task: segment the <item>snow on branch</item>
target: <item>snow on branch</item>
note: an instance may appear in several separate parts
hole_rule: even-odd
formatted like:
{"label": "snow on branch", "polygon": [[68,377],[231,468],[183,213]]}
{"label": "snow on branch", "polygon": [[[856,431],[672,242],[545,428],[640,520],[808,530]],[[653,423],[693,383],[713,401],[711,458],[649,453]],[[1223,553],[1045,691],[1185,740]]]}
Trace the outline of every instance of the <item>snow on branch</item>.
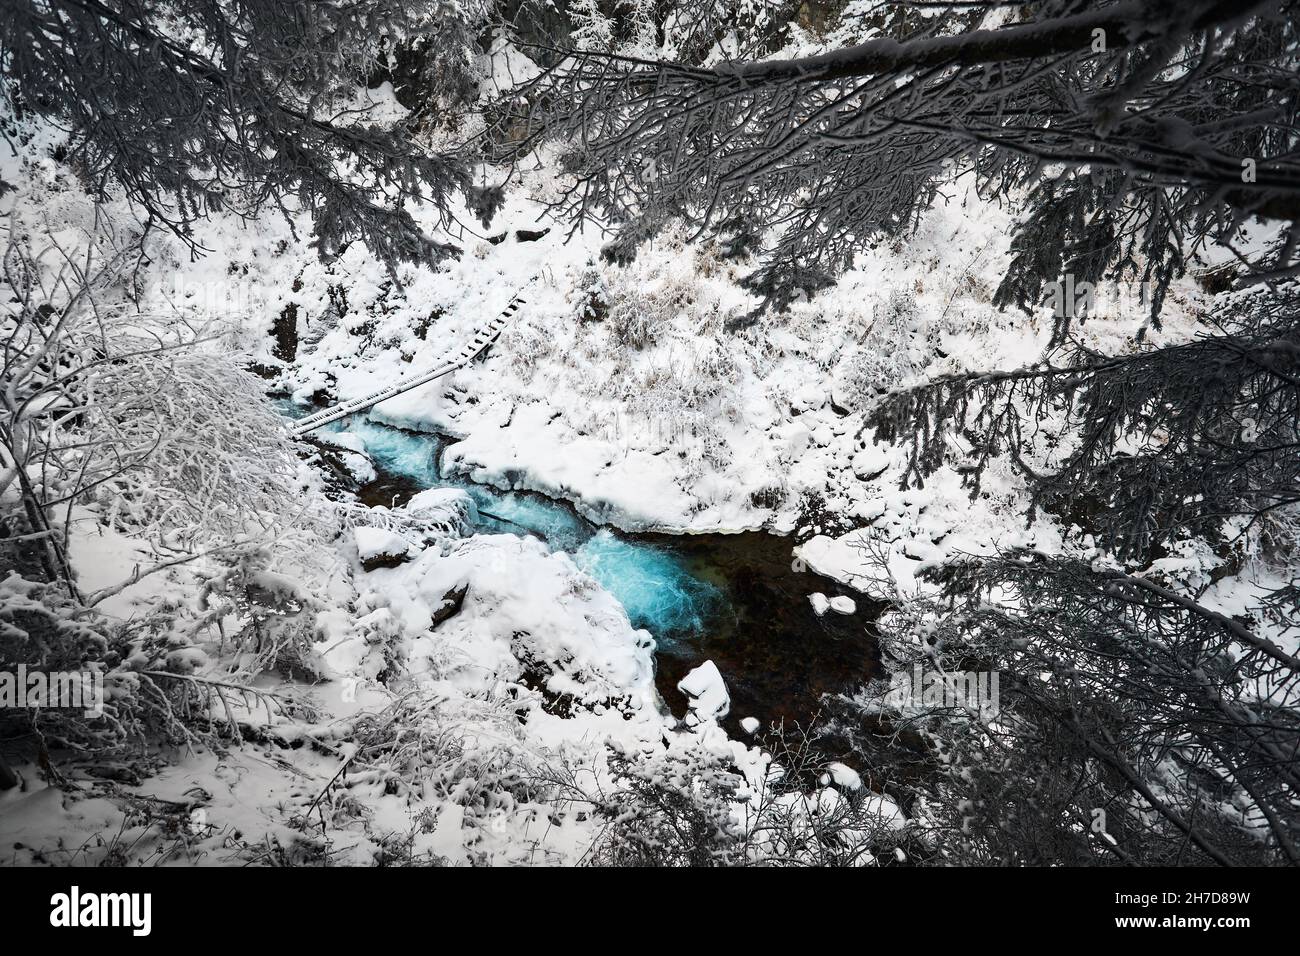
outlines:
{"label": "snow on branch", "polygon": [[[1017,259],[1007,289],[1055,278],[1081,250],[1117,275],[1138,260],[1160,288],[1151,308],[1157,315],[1166,286],[1182,269],[1186,253],[1208,239],[1229,240],[1249,214],[1300,222],[1300,162],[1291,139],[1300,99],[1295,2],[1234,4],[1204,0],[1179,8],[1124,2],[1101,4],[1082,12],[1066,2],[1019,7],[1019,22],[981,30],[979,13],[954,7],[917,26],[881,12],[876,40],[815,56],[698,66],[589,51],[575,52],[517,89],[496,109],[485,147],[497,159],[511,159],[545,142],[555,142],[570,180],[553,208],[575,224],[593,223],[614,233],[604,255],[624,262],[671,221],[679,220],[734,247],[763,249],[746,286],[776,309],[831,284],[870,240],[908,233],[955,173],[973,169],[983,190],[1018,202],[1032,186],[1016,242],[1039,253]],[[1273,279],[1295,271],[1294,238],[1257,265]],[[1035,220],[1062,206],[1081,220],[1072,230],[1034,229]]]}

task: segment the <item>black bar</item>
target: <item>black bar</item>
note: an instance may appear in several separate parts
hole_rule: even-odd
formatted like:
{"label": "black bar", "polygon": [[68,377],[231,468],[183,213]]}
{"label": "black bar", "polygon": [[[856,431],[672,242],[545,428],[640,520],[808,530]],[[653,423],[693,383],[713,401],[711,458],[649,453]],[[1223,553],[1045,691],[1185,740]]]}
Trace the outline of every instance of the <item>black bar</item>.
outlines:
{"label": "black bar", "polygon": [[[852,872],[746,869],[607,874],[586,869],[544,874],[525,869],[489,870],[303,868],[288,872],[269,869],[199,867],[183,869],[1,869],[7,930],[21,938],[35,935],[115,938],[129,946],[144,942],[169,944],[203,938],[244,946],[273,926],[299,945],[320,941],[332,946],[351,940],[376,942],[384,932],[418,933],[438,924],[450,933],[474,927],[478,917],[513,918],[526,925],[555,916],[555,928],[581,926],[585,934],[603,918],[624,926],[651,917],[685,926],[715,907],[729,934],[750,930],[766,932],[778,915],[766,911],[781,896],[792,924],[811,916],[822,931],[808,930],[810,943],[822,932],[870,934],[873,927],[909,937],[929,951],[944,942],[990,941],[1046,929],[1044,940],[1078,942],[1098,939],[1179,945],[1196,936],[1228,947],[1261,931],[1275,938],[1294,931],[1295,870],[964,869],[881,867]],[[56,893],[69,897],[75,885],[82,901],[90,893],[150,893],[148,940],[126,927],[52,927]],[[1208,928],[1161,922],[1191,919],[1249,920],[1249,925],[1213,925]],[[1152,925],[1117,925],[1117,920],[1153,920]],[[651,895],[634,892],[643,885]]]}

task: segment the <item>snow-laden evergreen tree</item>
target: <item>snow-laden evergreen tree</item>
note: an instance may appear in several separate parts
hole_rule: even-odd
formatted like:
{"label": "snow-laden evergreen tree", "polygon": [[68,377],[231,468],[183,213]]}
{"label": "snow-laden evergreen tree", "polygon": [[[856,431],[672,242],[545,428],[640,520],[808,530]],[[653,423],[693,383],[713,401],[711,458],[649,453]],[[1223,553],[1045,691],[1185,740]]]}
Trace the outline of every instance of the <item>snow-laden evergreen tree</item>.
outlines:
{"label": "snow-laden evergreen tree", "polygon": [[408,201],[423,201],[444,212],[452,195],[467,183],[465,167],[456,156],[421,148],[413,138],[416,116],[397,121],[371,119],[355,105],[357,86],[392,66],[390,59],[418,47],[422,64],[421,78],[447,86],[428,90],[428,97],[466,98],[473,29],[482,9],[474,2],[429,4],[419,0],[343,0],[331,3],[206,0],[13,0],[0,7],[0,59],[8,93],[18,111],[40,113],[68,127],[70,156],[88,187],[103,195],[119,192],[142,209],[152,223],[169,228],[202,249],[193,224],[210,210],[230,207],[252,216],[265,205],[295,203],[313,215],[317,242],[323,255],[358,237],[385,261],[434,262],[455,250],[423,233],[407,207]]}
{"label": "snow-laden evergreen tree", "polygon": [[[1151,314],[1157,319],[1169,284],[1203,242],[1230,239],[1251,214],[1294,224],[1300,217],[1300,170],[1293,143],[1300,92],[1299,11],[1293,2],[1077,3],[1053,0],[1035,4],[849,5],[837,16],[817,17],[831,34],[825,52],[793,59],[770,58],[720,28],[714,53],[686,55],[680,42],[660,55],[582,49],[520,89],[508,121],[516,132],[528,123],[532,142],[562,140],[573,183],[556,208],[567,216],[615,225],[609,257],[623,260],[673,219],[685,220],[703,233],[763,232],[767,243],[747,285],[777,308],[832,283],[866,244],[880,237],[905,235],[956,171],[974,169],[984,190],[1008,198],[1029,191],[1014,243],[1018,253],[998,292],[998,303],[1038,304],[1044,286],[1068,272],[1081,279],[1134,277],[1152,283]],[[1295,272],[1294,228],[1280,246],[1254,262],[1256,280]],[[789,30],[815,26],[802,8],[782,21]],[[684,28],[696,37],[708,14]]]}

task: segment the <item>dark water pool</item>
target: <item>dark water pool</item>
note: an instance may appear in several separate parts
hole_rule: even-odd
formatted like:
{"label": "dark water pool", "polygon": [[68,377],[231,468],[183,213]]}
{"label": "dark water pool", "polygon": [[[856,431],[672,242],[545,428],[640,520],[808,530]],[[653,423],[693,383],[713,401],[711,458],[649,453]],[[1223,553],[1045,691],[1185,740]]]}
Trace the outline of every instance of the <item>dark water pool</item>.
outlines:
{"label": "dark water pool", "polygon": [[[534,493],[505,491],[440,476],[438,466],[445,439],[377,424],[359,416],[322,429],[348,432],[360,438],[380,474],[357,492],[370,505],[399,505],[423,488],[452,486],[465,489],[477,502],[484,532],[534,534],[556,550],[563,550],[622,602],[634,626],[648,629],[657,640],[657,688],[676,716],[684,715],[687,701],[675,686],[687,672],[704,661],[713,659],[725,679],[733,704],[723,726],[737,735],[741,718],[753,716],[766,726],[776,720],[808,726],[817,713],[821,694],[847,690],[875,675],[879,665],[873,623],[883,607],[831,580],[792,567],[791,539],[761,532],[692,534],[628,533],[592,525],[567,504]],[[853,597],[858,611],[849,617],[830,612],[818,618],[807,597],[815,592]]]}

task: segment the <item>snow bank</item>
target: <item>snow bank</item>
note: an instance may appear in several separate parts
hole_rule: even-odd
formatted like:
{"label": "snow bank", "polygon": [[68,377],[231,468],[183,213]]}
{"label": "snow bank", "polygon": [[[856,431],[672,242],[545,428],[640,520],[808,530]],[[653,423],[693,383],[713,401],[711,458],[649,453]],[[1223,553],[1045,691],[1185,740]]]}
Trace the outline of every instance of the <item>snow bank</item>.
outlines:
{"label": "snow bank", "polygon": [[[443,550],[428,549],[410,564],[370,575],[358,598],[358,610],[394,632],[411,672],[424,680],[449,681],[465,693],[487,690],[500,680],[520,682],[553,697],[566,697],[586,705],[606,704],[657,719],[651,636],[632,628],[622,607],[562,553],[552,553],[538,540],[505,535],[482,535],[452,542]],[[430,623],[448,592],[465,589],[460,610],[431,630]]]}

